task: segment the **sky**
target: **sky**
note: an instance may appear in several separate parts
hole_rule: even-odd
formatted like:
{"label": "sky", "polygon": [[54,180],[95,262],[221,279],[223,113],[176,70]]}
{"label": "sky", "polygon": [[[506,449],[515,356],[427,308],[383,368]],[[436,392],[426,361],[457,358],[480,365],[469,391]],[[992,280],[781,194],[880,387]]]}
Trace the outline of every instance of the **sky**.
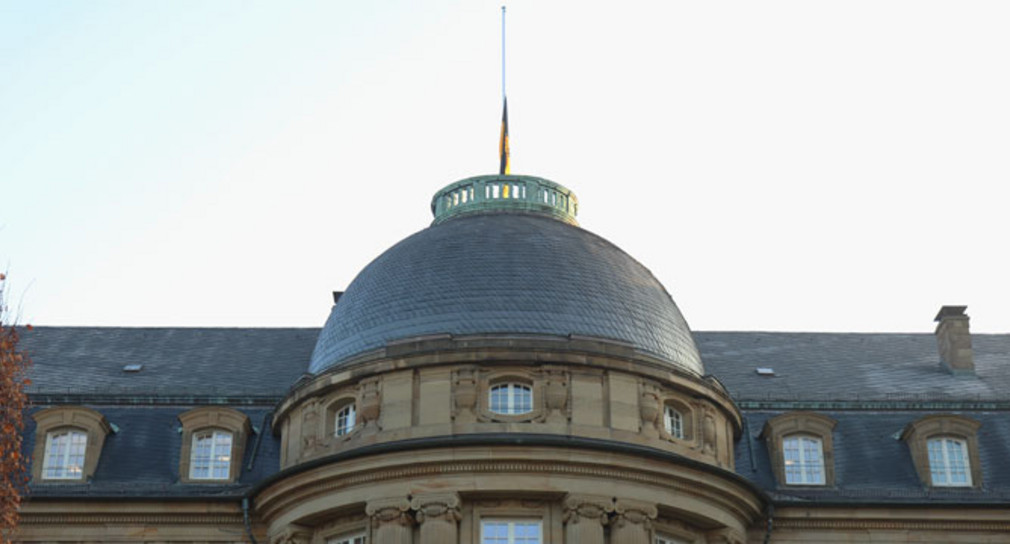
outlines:
{"label": "sky", "polygon": [[[507,86],[513,173],[544,176],[577,192],[581,225],[620,246],[650,269],[668,289],[694,330],[933,332],[932,319],[942,304],[967,304],[973,332],[1010,333],[1010,199],[1010,3],[1003,1],[888,1],[548,2],[525,0],[507,2]],[[394,243],[431,223],[430,199],[438,189],[461,178],[496,172],[501,104],[501,3],[482,1],[102,1],[0,0],[0,270],[7,270],[10,302],[22,320],[36,325],[318,327],[328,316],[332,290],[345,290],[359,270]]]}

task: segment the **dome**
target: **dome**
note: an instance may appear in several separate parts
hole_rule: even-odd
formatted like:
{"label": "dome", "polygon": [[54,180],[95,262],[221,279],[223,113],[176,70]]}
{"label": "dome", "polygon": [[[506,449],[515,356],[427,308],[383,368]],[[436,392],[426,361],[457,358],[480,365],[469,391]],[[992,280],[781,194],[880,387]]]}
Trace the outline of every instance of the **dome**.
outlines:
{"label": "dome", "polygon": [[[689,327],[670,295],[648,269],[607,240],[574,225],[575,199],[568,190],[549,181],[525,176],[488,176],[460,181],[437,193],[431,207],[437,216],[433,225],[395,244],[362,270],[339,299],[320,333],[308,370],[316,374],[394,341],[433,335],[540,335],[558,337],[580,336],[614,341],[661,359],[678,368],[702,375],[703,367]],[[555,198],[541,194],[545,188],[565,195],[563,207]],[[507,189],[490,190],[491,184],[509,185],[513,199]],[[457,194],[455,207],[450,204],[452,195]],[[459,199],[460,187],[468,196]]]}

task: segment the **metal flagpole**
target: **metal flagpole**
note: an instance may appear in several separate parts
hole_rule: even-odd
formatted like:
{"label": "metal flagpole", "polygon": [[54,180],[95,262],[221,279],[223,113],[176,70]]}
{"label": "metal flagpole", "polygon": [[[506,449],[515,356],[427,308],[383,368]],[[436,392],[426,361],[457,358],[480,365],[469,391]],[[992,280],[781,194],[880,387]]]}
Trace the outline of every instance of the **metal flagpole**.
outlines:
{"label": "metal flagpole", "polygon": [[502,43],[501,47],[502,63],[502,95],[504,100],[506,94],[506,85],[505,87],[506,79],[506,64],[505,29],[505,18],[506,8],[503,4],[501,8],[502,12],[502,20],[501,39]]}

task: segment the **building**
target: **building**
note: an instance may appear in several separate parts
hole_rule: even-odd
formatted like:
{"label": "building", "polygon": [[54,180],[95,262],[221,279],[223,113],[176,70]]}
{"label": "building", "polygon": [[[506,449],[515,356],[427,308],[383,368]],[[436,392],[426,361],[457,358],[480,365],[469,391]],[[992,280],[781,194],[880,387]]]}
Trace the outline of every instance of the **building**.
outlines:
{"label": "building", "polygon": [[561,184],[530,176],[480,176],[453,183],[434,195],[432,225],[383,252],[335,300],[323,329],[115,328],[38,327],[24,339],[34,358],[33,413],[25,444],[33,453],[31,492],[18,538],[25,542],[247,542],[337,544],[624,544],[818,542],[1010,542],[1010,335],[970,335],[965,307],[943,307],[934,334],[860,334],[692,332],[666,289],[633,257],[576,224],[577,198]]}

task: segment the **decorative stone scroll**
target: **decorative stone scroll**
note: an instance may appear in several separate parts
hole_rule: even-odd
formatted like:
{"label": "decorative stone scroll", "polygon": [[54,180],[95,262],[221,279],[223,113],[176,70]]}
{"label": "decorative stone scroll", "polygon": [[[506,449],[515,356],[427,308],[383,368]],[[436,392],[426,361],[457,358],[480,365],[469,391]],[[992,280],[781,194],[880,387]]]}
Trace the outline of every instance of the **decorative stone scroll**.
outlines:
{"label": "decorative stone scroll", "polygon": [[713,544],[746,544],[745,535],[738,531],[730,528],[725,528],[708,532],[706,535],[707,542]]}
{"label": "decorative stone scroll", "polygon": [[370,518],[373,530],[374,544],[412,544],[412,527],[414,520],[410,513],[410,502],[405,498],[388,498],[369,501],[366,506],[366,513]]}
{"label": "decorative stone scroll", "polygon": [[611,540],[623,544],[650,544],[650,537],[653,519],[655,520],[658,512],[655,504],[626,499],[618,499],[614,505],[614,512],[611,522]]}
{"label": "decorative stone scroll", "polygon": [[433,544],[454,543],[458,541],[458,524],[462,517],[460,510],[460,500],[457,493],[434,493],[414,496],[411,501],[411,507],[415,512],[415,517],[420,526],[420,544]]}
{"label": "decorative stone scroll", "polygon": [[612,499],[600,496],[569,494],[566,498],[563,505],[564,509],[563,521],[565,525],[565,542],[572,542],[582,544],[605,544],[604,535],[604,527],[609,521],[609,517],[613,510],[613,504]]}

